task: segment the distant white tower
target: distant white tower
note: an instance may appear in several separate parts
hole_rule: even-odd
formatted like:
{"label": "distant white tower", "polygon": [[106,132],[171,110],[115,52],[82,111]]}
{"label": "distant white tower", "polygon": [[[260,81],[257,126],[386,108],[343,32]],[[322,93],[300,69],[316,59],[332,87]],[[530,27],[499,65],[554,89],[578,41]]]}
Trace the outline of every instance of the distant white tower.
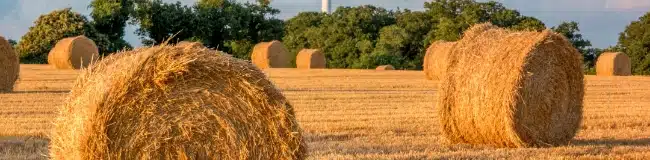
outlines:
{"label": "distant white tower", "polygon": [[331,12],[331,1],[329,0],[322,0],[322,12],[329,13]]}

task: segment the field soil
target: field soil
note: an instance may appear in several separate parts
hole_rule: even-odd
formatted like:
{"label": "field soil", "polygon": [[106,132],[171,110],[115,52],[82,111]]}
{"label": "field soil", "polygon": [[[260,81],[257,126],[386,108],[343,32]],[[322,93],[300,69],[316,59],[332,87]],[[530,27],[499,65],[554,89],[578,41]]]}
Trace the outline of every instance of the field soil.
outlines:
{"label": "field soil", "polygon": [[[586,91],[583,123],[577,137],[567,146],[544,148],[531,148],[509,149],[459,144],[449,145],[438,129],[438,117],[434,110],[438,81],[426,81],[422,71],[333,70],[267,69],[266,73],[283,91],[295,108],[298,120],[304,131],[309,150],[309,159],[463,159],[467,158],[566,159],[650,159],[650,77],[633,76],[629,77],[607,77],[585,76]],[[72,70],[57,70],[45,65],[22,65],[20,79],[13,93],[0,94],[0,159],[47,159],[48,134],[52,128],[52,121],[56,115],[58,106],[62,105],[79,72]]]}

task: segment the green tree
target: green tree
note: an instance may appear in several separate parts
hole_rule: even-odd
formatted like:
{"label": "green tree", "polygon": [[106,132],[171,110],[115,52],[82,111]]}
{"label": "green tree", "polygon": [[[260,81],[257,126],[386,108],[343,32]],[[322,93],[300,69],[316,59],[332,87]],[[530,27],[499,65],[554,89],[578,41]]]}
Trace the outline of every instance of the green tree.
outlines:
{"label": "green tree", "polygon": [[430,39],[452,41],[459,40],[465,30],[475,24],[480,23],[490,22],[495,25],[501,27],[509,28],[517,30],[541,30],[546,28],[542,22],[535,18],[521,15],[518,11],[506,8],[503,4],[494,1],[484,2],[477,2],[474,0],[433,0],[435,1],[425,3],[426,12],[434,18],[434,20],[440,23],[434,33],[429,35],[434,37],[429,37]]}
{"label": "green tree", "polygon": [[564,35],[573,45],[583,56],[585,68],[590,68],[594,67],[596,58],[596,53],[598,50],[589,48],[592,46],[590,41],[583,38],[582,34],[580,34],[579,23],[572,21],[570,22],[564,22],[555,27],[552,27],[552,30],[557,33]]}
{"label": "green tree", "polygon": [[[544,24],[539,20],[532,17],[522,16],[518,11],[507,8],[499,2],[478,2],[471,0],[438,0],[425,3],[426,12],[414,12],[407,10],[396,12],[397,22],[394,27],[390,25],[392,32],[381,32],[381,36],[377,41],[375,51],[380,50],[383,52],[392,53],[399,56],[403,61],[395,66],[398,68],[411,69],[421,69],[424,55],[428,46],[434,41],[439,40],[454,41],[459,39],[464,31],[471,26],[478,23],[490,22],[498,26],[510,28],[516,30],[533,30],[537,31],[545,29]],[[399,30],[403,30],[403,32],[395,32]],[[392,48],[392,50],[386,50],[386,48]]]}
{"label": "green tree", "polygon": [[[428,38],[428,34],[436,28],[437,24],[432,17],[424,12],[414,12],[407,10],[397,12],[397,21],[396,26],[403,29],[407,35],[404,39],[396,42],[401,42],[400,53],[401,57],[399,58],[403,60],[401,67],[398,63],[395,67],[407,69],[421,69],[423,58],[426,52],[427,45],[433,40]],[[391,41],[390,39],[384,40],[388,37],[396,37],[394,36],[385,36],[387,33],[382,32],[383,35],[379,38],[376,48],[379,48],[383,45],[382,41]],[[392,33],[398,33],[397,31]]]}
{"label": "green tree", "polygon": [[228,54],[229,53],[238,58],[243,59],[250,59],[251,57],[251,52],[255,44],[249,40],[232,40],[226,42],[226,46],[227,46],[229,50]]}
{"label": "green tree", "polygon": [[233,40],[238,38],[233,38],[233,34],[237,34],[234,30],[238,29],[239,25],[235,26],[228,26],[232,23],[237,20],[233,18],[237,16],[227,15],[231,12],[243,11],[245,9],[239,5],[235,5],[227,0],[200,0],[194,8],[197,16],[196,22],[197,26],[195,35],[197,35],[197,38],[202,39],[204,44],[207,46],[222,49],[227,41]]}
{"label": "green tree", "polygon": [[47,55],[54,45],[60,40],[64,38],[69,37],[84,35],[95,41],[100,51],[106,51],[109,45],[110,45],[108,39],[105,35],[98,33],[85,17],[78,13],[71,11],[71,8],[64,8],[66,9],[56,10],[50,13],[42,15],[35,21],[33,26],[29,30],[21,39],[16,49],[20,56],[22,63],[46,63],[47,59]]}
{"label": "green tree", "polygon": [[555,27],[550,28],[555,32],[563,35],[582,53],[586,53],[588,47],[592,46],[590,41],[583,38],[582,34],[580,34],[579,24],[574,21],[570,21],[572,22],[564,22]]}
{"label": "green tree", "polygon": [[13,40],[14,39],[9,39],[8,41],[10,45],[14,48],[18,47],[17,46],[17,41]]}
{"label": "green tree", "polygon": [[353,68],[370,69],[372,69],[380,65],[384,65],[389,64],[393,65],[402,63],[403,59],[403,57],[395,54],[386,52],[381,50],[377,50],[369,54],[365,54],[360,57],[358,62],[354,64]]}
{"label": "green tree", "polygon": [[231,0],[200,0],[194,8],[197,16],[197,29],[195,36],[202,40],[206,46],[217,48],[232,54],[236,57],[244,59],[249,59],[252,48],[255,44],[263,41],[280,40],[284,35],[284,21],[272,17],[280,12],[278,10],[270,7],[267,1],[259,1],[255,4],[249,3],[241,3]]}
{"label": "green tree", "polygon": [[[296,16],[287,20],[285,23],[285,35],[282,39],[284,44],[290,52],[294,54],[298,53],[301,49],[305,48],[316,47],[309,44],[315,44],[315,42],[310,42],[308,41],[317,37],[310,37],[307,30],[315,30],[320,27],[325,16],[327,16],[326,14],[318,12],[301,12]],[[309,32],[315,32],[311,31]]]}
{"label": "green tree", "polygon": [[588,48],[586,54],[582,54],[585,55],[589,55],[589,57],[586,57],[584,60],[584,66],[585,74],[591,75],[595,75],[596,74],[595,65],[597,58],[598,57],[603,53],[606,51],[613,51],[613,49],[611,48],[604,49],[596,48]]}
{"label": "green tree", "polygon": [[191,7],[186,6],[177,1],[176,3],[164,3],[160,0],[154,0],[148,1],[137,1],[134,12],[134,18],[132,23],[139,24],[140,28],[136,30],[136,34],[140,36],[144,45],[154,45],[161,44],[169,40],[172,43],[176,43],[183,40],[192,38],[196,29],[195,15]]}
{"label": "green tree", "polygon": [[174,3],[165,3],[160,0],[140,0],[135,3],[134,17],[135,16],[133,23],[140,25],[140,29],[135,32],[142,37],[144,44],[150,45],[163,43],[169,40],[170,44],[185,40],[199,41],[208,47],[218,49],[232,54],[236,57],[244,59],[249,59],[251,50],[255,43],[264,41],[279,40],[284,36],[284,21],[272,17],[280,11],[270,7],[268,1],[261,0],[256,3],[239,3],[233,0],[199,0],[195,5],[190,7],[181,5],[180,2]]}
{"label": "green tree", "polygon": [[410,36],[406,31],[405,29],[397,25],[393,25],[382,28],[380,32],[380,38],[379,38],[375,48],[374,49],[401,56],[402,52],[402,48],[406,47],[406,43],[410,42],[407,40],[411,37]]}
{"label": "green tree", "polygon": [[510,27],[511,29],[523,31],[541,31],[545,29],[546,29],[545,24],[540,20],[533,17],[523,16],[520,18],[520,22]]}
{"label": "green tree", "polygon": [[125,33],[124,30],[125,29],[130,16],[133,11],[134,7],[134,0],[93,0],[89,6],[92,10],[90,15],[93,19],[92,26],[100,33],[106,35],[111,43],[106,52],[110,53],[118,51],[122,49],[128,49],[133,47],[123,39]]}
{"label": "green tree", "polygon": [[352,68],[372,68],[378,65],[383,65],[388,64],[392,65],[397,68],[402,68],[402,62],[404,55],[407,51],[411,36],[405,29],[396,25],[391,25],[383,28],[380,32],[380,37],[378,40],[373,52],[370,54],[363,54],[360,59],[362,59]]}
{"label": "green tree", "polygon": [[377,39],[380,35],[380,31],[383,27],[395,24],[396,20],[394,13],[383,8],[367,5],[356,7],[339,7],[336,11],[331,14],[307,13],[300,14],[296,17],[289,20],[286,25],[286,36],[284,37],[285,43],[290,51],[295,51],[305,48],[316,48],[320,49],[324,52],[328,62],[328,67],[335,68],[352,68],[356,67],[355,63],[359,63],[361,55],[371,54]]}
{"label": "green tree", "polygon": [[646,75],[650,75],[650,11],[637,20],[628,25],[625,30],[620,34],[618,43],[615,50],[626,53],[629,56],[631,61],[632,71],[635,74]]}

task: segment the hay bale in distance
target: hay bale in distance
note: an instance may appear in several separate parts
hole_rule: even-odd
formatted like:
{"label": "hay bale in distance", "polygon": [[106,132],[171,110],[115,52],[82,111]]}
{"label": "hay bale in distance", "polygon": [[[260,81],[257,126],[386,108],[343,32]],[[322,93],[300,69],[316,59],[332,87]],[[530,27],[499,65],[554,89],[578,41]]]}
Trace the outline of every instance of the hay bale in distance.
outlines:
{"label": "hay bale in distance", "polygon": [[183,46],[198,47],[204,48],[205,47],[202,43],[198,42],[186,41],[182,41],[180,42],[179,42],[175,45],[178,46]]}
{"label": "hay bale in distance", "polygon": [[280,41],[273,41],[269,42],[263,42],[255,45],[251,56],[252,61],[254,65],[261,69],[272,68],[290,68],[291,66],[290,58],[288,50],[285,47]]}
{"label": "hay bale in distance", "polygon": [[379,71],[390,70],[395,70],[395,68],[391,65],[382,65],[380,66],[379,66],[375,69]]}
{"label": "hay bale in distance", "polygon": [[48,63],[58,69],[81,69],[86,67],[90,64],[98,60],[99,60],[99,52],[97,47],[95,43],[90,39],[84,36],[77,36],[63,39],[58,42],[53,49],[49,52],[48,57]]}
{"label": "hay bale in distance", "polygon": [[443,134],[453,143],[485,144],[500,147],[553,146],[567,144],[575,135],[580,126],[582,115],[584,88],[582,62],[582,56],[564,37],[549,30],[541,32],[517,32],[500,29],[492,28],[471,36],[465,36],[453,47],[449,56],[449,65],[446,73],[441,82],[437,106]]}
{"label": "hay bale in distance", "polygon": [[18,79],[20,67],[19,63],[19,59],[16,53],[11,45],[4,37],[0,36],[0,92],[10,92],[13,90],[16,80]]}
{"label": "hay bale in distance", "polygon": [[296,64],[297,68],[302,69],[322,68],[326,68],[326,60],[325,56],[320,50],[316,49],[302,49],[298,54],[296,58]]}
{"label": "hay bale in distance", "polygon": [[632,75],[631,70],[631,63],[629,58],[626,54],[619,52],[608,52],[600,55],[597,60],[596,68],[597,76],[628,76]]}
{"label": "hay bale in distance", "polygon": [[112,55],[84,70],[75,84],[67,101],[60,109],[59,115],[55,121],[55,131],[51,134],[50,155],[54,159],[167,159],[303,159],[306,151],[299,126],[295,118],[293,108],[280,91],[262,72],[247,61],[236,59],[214,50],[203,48],[180,46],[156,46]]}
{"label": "hay bale in distance", "polygon": [[456,42],[449,42],[439,41],[432,43],[428,49],[427,49],[425,57],[424,56],[423,70],[428,80],[440,80],[444,74],[447,68],[447,63],[448,65],[447,58],[450,51],[455,43]]}

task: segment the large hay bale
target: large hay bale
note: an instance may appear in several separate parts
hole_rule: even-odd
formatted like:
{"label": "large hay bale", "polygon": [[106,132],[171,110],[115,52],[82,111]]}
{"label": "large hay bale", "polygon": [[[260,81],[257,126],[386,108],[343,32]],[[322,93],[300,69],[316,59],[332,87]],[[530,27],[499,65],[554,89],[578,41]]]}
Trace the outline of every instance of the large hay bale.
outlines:
{"label": "large hay bale", "polygon": [[631,63],[629,58],[626,54],[619,52],[608,52],[602,54],[598,57],[596,67],[596,71],[598,76],[628,76],[632,75],[631,70]]}
{"label": "large hay bale", "polygon": [[4,37],[0,36],[0,92],[11,92],[17,79],[18,79],[20,67],[19,64],[19,59],[11,44],[7,41]]}
{"label": "large hay bale", "polygon": [[500,147],[552,146],[565,144],[574,137],[581,123],[582,115],[584,88],[582,64],[582,56],[564,37],[549,30],[541,32],[517,32],[494,28],[478,31],[473,27],[469,31],[473,35],[463,37],[451,50],[447,72],[443,78],[440,87],[437,107],[441,122],[441,127],[445,136],[453,143],[485,144]]}
{"label": "large hay bale", "polygon": [[390,70],[395,70],[395,68],[391,65],[382,65],[380,66],[379,66],[375,69],[379,71]]}
{"label": "large hay bale", "polygon": [[299,126],[296,120],[292,106],[275,85],[258,69],[246,61],[239,60],[210,49],[182,46],[156,46],[112,55],[83,71],[55,121],[55,131],[51,134],[50,155],[54,159],[303,159],[306,151]]}
{"label": "large hay bale", "polygon": [[84,36],[77,36],[63,39],[58,42],[53,49],[49,52],[48,57],[48,63],[58,69],[81,69],[86,67],[99,59],[99,52],[97,47],[95,43],[90,39]]}
{"label": "large hay bale", "polygon": [[444,74],[447,68],[447,58],[451,49],[457,43],[453,42],[449,42],[439,41],[430,45],[425,54],[423,66],[423,70],[428,80],[440,80]]}
{"label": "large hay bale", "polygon": [[273,41],[269,42],[263,42],[255,45],[251,57],[253,64],[262,69],[271,68],[290,68],[291,64],[288,51],[283,44],[279,41]]}
{"label": "large hay bale", "polygon": [[320,50],[316,49],[302,49],[298,54],[296,58],[296,64],[297,68],[302,69],[322,68],[326,68],[326,60],[325,56]]}

